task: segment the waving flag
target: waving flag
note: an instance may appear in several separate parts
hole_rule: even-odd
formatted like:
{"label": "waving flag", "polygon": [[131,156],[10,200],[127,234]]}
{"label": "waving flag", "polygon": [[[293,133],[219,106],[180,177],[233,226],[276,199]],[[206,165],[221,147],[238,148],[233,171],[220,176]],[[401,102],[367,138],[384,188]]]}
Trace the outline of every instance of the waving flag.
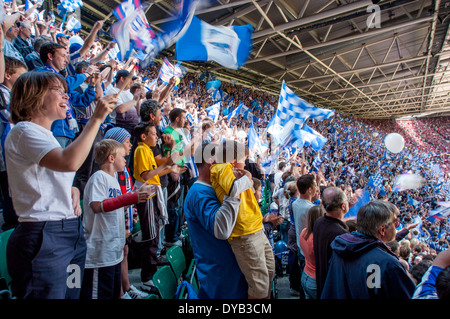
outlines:
{"label": "waving flag", "polygon": [[80,31],[82,26],[80,21],[76,19],[76,18],[73,14],[69,19],[66,24],[66,29],[69,31],[74,32],[76,33]]}
{"label": "waving flag", "polygon": [[111,32],[116,42],[119,49],[117,56],[120,56],[119,60],[123,60],[127,59],[131,52],[131,43],[130,34],[128,30],[131,21],[137,14],[137,12],[134,12],[123,20],[122,20],[111,25]]}
{"label": "waving flag", "polygon": [[221,102],[219,102],[205,109],[207,111],[208,115],[209,116],[213,119],[214,123],[216,123],[219,117],[220,112]]}
{"label": "waving flag", "polygon": [[407,173],[396,176],[394,183],[393,190],[393,192],[400,192],[409,189],[418,189],[424,186],[425,184],[425,180],[422,176],[415,174],[410,174]]}
{"label": "waving flag", "polygon": [[134,11],[140,9],[141,5],[141,4],[140,0],[129,0],[127,1],[122,3],[114,9],[113,14],[117,19],[122,20],[123,20]]}
{"label": "waving flag", "polygon": [[164,83],[168,83],[171,78],[176,75],[175,67],[171,64],[167,58],[165,57],[160,69],[159,73],[159,77]]}
{"label": "waving flag", "polygon": [[268,130],[269,134],[275,135],[279,132],[279,128],[284,126],[287,122],[293,121],[295,125],[294,129],[299,130],[301,129],[305,121],[310,117],[319,121],[330,118],[334,115],[334,111],[315,107],[310,104],[296,95],[283,81],[280,94],[277,110]]}
{"label": "waving flag", "polygon": [[230,113],[229,113],[227,118],[229,122],[235,115],[240,114],[241,109],[244,104],[242,102]]}
{"label": "waving flag", "polygon": [[211,89],[217,89],[221,87],[221,81],[219,80],[214,80],[212,81],[208,81],[206,84],[206,89],[207,91]]}
{"label": "waving flag", "polygon": [[318,153],[314,160],[312,164],[313,170],[314,171],[318,172],[320,169],[321,164],[322,166],[323,160],[320,156],[320,153]]}
{"label": "waving flag", "polygon": [[175,58],[180,61],[214,61],[227,68],[238,70],[248,60],[252,47],[252,38],[253,28],[251,25],[237,26],[212,26],[196,17],[193,17],[188,29],[184,35],[176,42],[176,53]]}
{"label": "waving flag", "polygon": [[382,188],[382,185],[383,179],[379,171],[378,171],[375,175],[370,177],[368,182],[368,186],[375,189],[376,190],[378,190]]}
{"label": "waving flag", "polygon": [[215,89],[211,89],[210,98],[215,102],[222,101],[222,90],[217,88]]}
{"label": "waving flag", "polygon": [[78,8],[82,6],[83,6],[83,2],[80,0],[62,0],[61,3],[62,8],[63,8],[68,12],[73,12]]}
{"label": "waving flag", "polygon": [[188,28],[194,15],[196,8],[200,1],[198,0],[181,0],[178,6],[178,13],[175,20],[162,25],[163,32],[156,34],[150,44],[145,50],[146,54],[145,58],[140,63],[140,67],[143,69],[147,68],[152,62],[152,61],[161,51],[177,42],[180,37],[182,37]]}
{"label": "waving flag", "polygon": [[349,208],[349,210],[344,216],[344,218],[352,218],[352,217],[356,218],[358,212],[361,207],[370,202],[370,196],[368,191],[367,188],[365,188],[362,193],[358,200],[353,206]]}
{"label": "waving flag", "polygon": [[146,50],[151,45],[154,34],[147,21],[144,10],[148,7],[148,3],[141,5],[138,0],[130,0],[129,2],[123,3],[115,9],[113,13],[116,14],[120,11],[120,20],[111,26],[111,32],[119,45],[121,60],[123,60],[128,57],[133,47],[137,51]]}
{"label": "waving flag", "polygon": [[328,139],[324,137],[319,133],[305,124],[303,128],[299,131],[302,137],[305,142],[305,146],[311,146],[314,150],[318,151],[323,148],[323,146],[327,143]]}
{"label": "waving flag", "polygon": [[254,127],[253,121],[252,120],[248,133],[248,148],[253,150],[257,150],[258,151],[262,149],[262,144],[260,140],[259,136]]}
{"label": "waving flag", "polygon": [[450,208],[447,208],[443,207],[445,208],[440,208],[436,210],[434,210],[430,212],[430,216],[426,219],[429,220],[431,222],[435,222],[442,221],[446,219],[450,216]]}

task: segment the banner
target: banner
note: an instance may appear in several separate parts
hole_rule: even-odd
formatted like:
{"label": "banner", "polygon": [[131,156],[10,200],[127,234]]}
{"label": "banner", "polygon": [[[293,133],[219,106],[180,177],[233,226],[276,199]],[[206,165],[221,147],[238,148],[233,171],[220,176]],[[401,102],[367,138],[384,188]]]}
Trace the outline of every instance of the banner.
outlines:
{"label": "banner", "polygon": [[185,34],[177,41],[175,59],[181,61],[214,61],[227,68],[238,70],[248,60],[252,47],[252,39],[253,27],[250,25],[224,27],[226,26],[212,26],[194,16]]}

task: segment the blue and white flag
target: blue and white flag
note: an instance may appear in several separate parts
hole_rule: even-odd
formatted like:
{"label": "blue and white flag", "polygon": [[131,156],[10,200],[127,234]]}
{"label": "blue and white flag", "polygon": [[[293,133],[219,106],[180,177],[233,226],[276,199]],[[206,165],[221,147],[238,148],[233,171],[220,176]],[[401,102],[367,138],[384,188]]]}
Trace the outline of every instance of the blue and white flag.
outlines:
{"label": "blue and white flag", "polygon": [[215,88],[217,89],[212,88],[210,93],[210,97],[213,102],[223,101],[222,100],[222,91],[223,90]]}
{"label": "blue and white flag", "polygon": [[324,137],[319,133],[305,124],[303,128],[299,131],[305,143],[305,146],[311,146],[314,150],[318,151],[323,148],[323,146],[327,143],[328,139]]}
{"label": "blue and white flag", "polygon": [[420,204],[420,202],[414,199],[408,194],[407,195],[408,204],[413,206],[416,207]]}
{"label": "blue and white flag", "polygon": [[124,19],[117,22],[111,25],[111,32],[117,44],[119,51],[117,55],[120,61],[122,61],[128,58],[132,51],[130,33],[128,30],[130,26],[131,21],[137,16],[137,10],[135,12],[129,15]]}
{"label": "blue and white flag", "polygon": [[259,136],[254,127],[253,121],[252,121],[249,128],[248,135],[248,148],[253,150],[257,150],[258,151],[262,149],[262,144],[260,140]]}
{"label": "blue and white flag", "polygon": [[273,136],[273,142],[274,146],[279,147],[283,150],[288,147],[294,147],[301,148],[305,145],[305,141],[300,131],[294,129],[296,123],[292,122],[288,122],[284,127],[279,134]]}
{"label": "blue and white flag", "polygon": [[353,206],[349,208],[349,210],[344,216],[344,218],[356,218],[358,212],[361,207],[370,202],[370,195],[367,189],[368,188],[364,188],[361,195],[358,200]]}
{"label": "blue and white flag", "polygon": [[[128,2],[124,2],[115,9],[113,13],[119,20],[118,22],[111,26],[111,32],[116,39],[118,44],[120,40],[116,38],[118,36],[122,39],[129,39],[127,43],[119,44],[121,55],[123,60],[130,51],[125,49],[132,47],[137,51],[142,50],[148,50],[155,36],[154,32],[149,25],[144,10],[150,5],[147,3],[141,4],[139,0],[129,0]],[[123,33],[127,33],[126,35],[118,34],[119,32]]]}
{"label": "blue and white flag", "polygon": [[206,89],[207,91],[211,89],[217,89],[221,87],[221,81],[219,80],[214,80],[212,81],[208,81],[206,84]]}
{"label": "blue and white flag", "polygon": [[450,216],[450,207],[441,207],[430,212],[430,216],[426,219],[433,223],[434,222],[444,221],[446,219]]}
{"label": "blue and white flag", "polygon": [[229,121],[238,114],[240,114],[241,110],[244,105],[242,102],[230,113],[229,113],[227,118],[228,120]]}
{"label": "blue and white flag", "polygon": [[189,27],[183,36],[177,41],[175,59],[181,61],[214,61],[227,68],[237,70],[248,60],[252,47],[252,40],[253,28],[251,25],[237,26],[213,26],[205,22],[194,16]]}
{"label": "blue and white flag", "polygon": [[[147,68],[151,64],[153,60],[162,50],[175,44],[185,33],[189,27],[194,16],[195,10],[200,1],[198,0],[182,0],[177,7],[178,11],[177,12],[176,19],[162,25],[161,27],[163,31],[160,33],[156,34],[150,45],[146,49],[146,56],[140,63],[140,67],[143,69]],[[180,61],[180,59],[175,59]]]}
{"label": "blue and white flag", "polygon": [[152,91],[156,89],[157,87],[158,82],[157,84],[158,79],[156,79],[152,80],[149,84],[149,90],[153,90]]}
{"label": "blue and white flag", "polygon": [[78,8],[82,6],[83,6],[83,4],[82,0],[62,0],[61,2],[61,6],[68,12],[73,12]]}
{"label": "blue and white flag", "polygon": [[140,0],[127,0],[118,5],[113,11],[112,14],[119,20],[123,20],[134,11],[139,9],[141,7],[141,3]]}
{"label": "blue and white flag", "polygon": [[271,121],[270,127],[268,131],[270,134],[274,135],[279,131],[279,127],[283,127],[287,122],[292,121],[295,123],[295,129],[300,130],[307,119],[312,118],[319,121],[330,118],[334,115],[334,111],[315,107],[299,97],[288,87],[283,80],[277,110],[273,122]]}
{"label": "blue and white flag", "polygon": [[380,173],[381,172],[377,172],[376,174],[370,177],[368,182],[368,186],[376,190],[378,190],[382,188],[382,185],[383,179]]}
{"label": "blue and white flag", "polygon": [[180,64],[172,65],[169,61],[165,56],[162,66],[161,64],[161,67],[159,73],[159,77],[163,83],[167,84],[172,77],[174,77],[181,78],[182,74],[182,71],[179,65]]}
{"label": "blue and white flag", "polygon": [[320,156],[320,153],[318,153],[314,160],[312,164],[313,170],[314,171],[318,172],[320,169],[321,164],[322,166],[323,160]]}
{"label": "blue and white flag", "polygon": [[208,115],[208,116],[212,118],[214,123],[216,123],[219,117],[220,113],[221,102],[219,102],[205,109],[207,111]]}
{"label": "blue and white flag", "polygon": [[68,20],[66,24],[66,28],[68,31],[75,32],[75,33],[79,32],[82,27],[81,23],[73,14]]}

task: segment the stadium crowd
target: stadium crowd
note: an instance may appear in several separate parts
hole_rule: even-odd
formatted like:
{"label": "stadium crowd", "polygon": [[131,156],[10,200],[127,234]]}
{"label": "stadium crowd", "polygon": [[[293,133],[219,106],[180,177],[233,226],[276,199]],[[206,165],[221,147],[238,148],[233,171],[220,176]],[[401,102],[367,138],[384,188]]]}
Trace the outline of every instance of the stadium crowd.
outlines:
{"label": "stadium crowd", "polygon": [[[121,63],[111,55],[116,43],[105,43],[96,36],[104,22],[98,20],[87,37],[61,30],[53,21],[38,21],[33,7],[26,11],[13,1],[5,3],[6,14],[0,30],[1,162],[3,230],[15,229],[8,245],[8,265],[12,279],[12,295],[19,298],[145,298],[154,291],[152,276],[164,261],[164,251],[175,245],[182,246],[183,228],[189,228],[201,286],[199,298],[227,298],[255,296],[258,290],[253,285],[241,263],[232,262],[237,254],[229,248],[231,208],[240,192],[233,198],[234,183],[221,201],[200,186],[206,183],[215,164],[194,162],[194,153],[208,145],[220,145],[225,140],[233,140],[247,146],[252,120],[265,149],[246,149],[245,171],[235,156],[232,173],[237,181],[249,176],[252,192],[248,204],[256,201],[262,214],[259,224],[275,249],[277,242],[285,242],[290,257],[288,267],[291,292],[301,298],[449,298],[450,232],[448,218],[434,215],[450,201],[450,131],[449,118],[423,118],[403,121],[359,119],[336,112],[332,119],[320,121],[309,120],[307,124],[328,140],[320,152],[308,146],[295,152],[284,151],[269,170],[272,141],[266,127],[276,112],[278,98],[274,95],[230,81],[221,80],[219,100],[207,88],[207,83],[217,78],[205,70],[190,70],[165,84],[159,79],[160,61],[142,70],[136,57]],[[355,284],[347,291],[336,290],[336,286],[351,277],[338,269],[349,260],[346,248],[357,258],[360,266],[380,261],[382,270],[390,271],[389,278],[382,277],[383,287],[373,290]],[[127,275],[127,255],[139,224],[143,241],[138,254],[142,254],[141,287],[130,285]],[[66,267],[80,259],[84,276],[82,289],[67,289],[64,283],[47,288],[48,282],[67,276]],[[383,138],[394,131],[405,139],[404,150],[395,154],[386,149]],[[424,177],[420,187],[396,188],[396,178],[404,174],[416,174]],[[202,212],[217,223],[219,213],[224,217],[220,230],[199,227]],[[66,259],[50,259],[48,249],[55,243]],[[228,267],[226,279],[208,273],[223,261],[221,271]],[[222,101],[218,118],[206,110],[218,101]],[[229,117],[241,102],[251,111]],[[217,248],[217,265],[204,256]],[[271,260],[267,259],[264,278],[270,278]],[[355,243],[364,243],[364,253],[353,251]],[[360,204],[358,215],[348,216],[349,209]],[[113,235],[102,231],[102,223],[115,230]],[[93,270],[105,271],[102,279],[94,278]],[[114,195],[108,194],[109,185],[118,189]],[[66,252],[73,242],[77,242],[75,251]],[[445,283],[436,284],[439,272]],[[50,242],[39,246],[41,236]],[[207,237],[206,231],[223,236]],[[393,221],[379,224],[380,217]],[[39,274],[30,266],[39,264]],[[95,296],[96,280],[100,288]],[[67,229],[72,238],[64,237]],[[53,111],[45,106],[55,104]]]}

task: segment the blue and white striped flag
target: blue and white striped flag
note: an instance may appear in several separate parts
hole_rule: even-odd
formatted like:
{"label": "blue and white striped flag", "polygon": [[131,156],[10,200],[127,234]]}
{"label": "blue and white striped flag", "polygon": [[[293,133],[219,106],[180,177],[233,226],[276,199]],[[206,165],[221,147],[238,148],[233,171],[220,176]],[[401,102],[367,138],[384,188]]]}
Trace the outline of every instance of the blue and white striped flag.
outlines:
{"label": "blue and white striped flag", "polygon": [[248,60],[252,47],[252,38],[253,28],[251,25],[237,26],[214,26],[207,23],[194,16],[186,32],[176,43],[176,52],[175,59],[181,61],[214,61],[227,68],[238,70]]}
{"label": "blue and white striped flag", "polygon": [[318,153],[314,160],[312,164],[313,170],[313,171],[317,171],[316,172],[320,170],[320,166],[322,165],[323,161],[324,160],[320,157],[320,153]]}
{"label": "blue and white striped flag", "polygon": [[315,107],[299,97],[288,87],[284,81],[283,81],[280,93],[280,96],[276,113],[273,121],[270,125],[268,132],[273,135],[276,135],[279,130],[279,126],[284,127],[287,122],[292,121],[295,123],[294,130],[300,130],[307,119],[312,118],[319,121],[330,118],[334,115],[334,111]]}
{"label": "blue and white striped flag", "polygon": [[383,179],[379,171],[376,174],[370,177],[368,182],[368,186],[375,189],[376,190],[378,190],[382,188],[382,185]]}
{"label": "blue and white striped flag", "polygon": [[61,6],[68,12],[73,12],[78,8],[82,6],[83,6],[83,4],[82,0],[62,0],[61,2]]}

